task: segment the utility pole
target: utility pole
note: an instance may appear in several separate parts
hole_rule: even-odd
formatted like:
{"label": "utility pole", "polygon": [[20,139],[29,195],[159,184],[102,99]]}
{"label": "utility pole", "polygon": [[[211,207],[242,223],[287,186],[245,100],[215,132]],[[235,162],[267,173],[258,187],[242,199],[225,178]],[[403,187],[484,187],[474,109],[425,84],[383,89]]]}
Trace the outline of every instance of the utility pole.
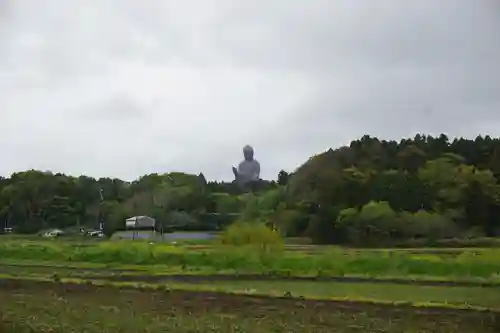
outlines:
{"label": "utility pole", "polygon": [[[154,191],[153,189],[152,195],[153,207],[154,213],[153,218],[155,218],[157,211],[157,207],[156,196]],[[156,241],[156,220],[155,223],[153,226],[153,237]]]}
{"label": "utility pole", "polygon": [[102,207],[104,200],[103,191],[102,187],[100,187],[99,192],[100,197],[99,212],[99,228],[102,232],[104,226],[102,212]]}

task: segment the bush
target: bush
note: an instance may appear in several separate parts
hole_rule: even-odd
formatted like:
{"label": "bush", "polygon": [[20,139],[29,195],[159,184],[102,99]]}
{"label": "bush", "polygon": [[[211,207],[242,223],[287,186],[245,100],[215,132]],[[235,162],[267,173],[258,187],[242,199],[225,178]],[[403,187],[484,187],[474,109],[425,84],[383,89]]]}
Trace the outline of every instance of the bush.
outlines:
{"label": "bush", "polygon": [[409,236],[416,238],[426,238],[430,240],[436,240],[456,237],[459,232],[458,228],[453,221],[445,216],[435,213],[421,210],[409,216],[409,221],[406,221],[408,225]]}
{"label": "bush", "polygon": [[363,206],[360,210],[352,208],[345,209],[340,212],[336,225],[336,231],[345,243],[356,246],[365,246],[370,247],[376,245],[382,245],[391,246],[399,243],[403,240],[424,239],[426,244],[432,243],[440,240],[453,238],[457,237],[460,233],[458,226],[448,217],[438,213],[421,210],[415,213],[405,212],[394,212],[387,202],[371,202]]}
{"label": "bush", "polygon": [[308,225],[309,216],[297,210],[285,209],[280,211],[274,216],[275,224],[280,232],[284,237],[296,237],[302,234],[306,229]]}
{"label": "bush", "polygon": [[402,233],[399,229],[403,226],[397,221],[397,215],[387,202],[370,202],[365,205],[359,211],[352,208],[345,209],[340,212],[337,221],[336,228],[342,235],[345,242],[354,245],[366,245],[375,244],[388,241]]}
{"label": "bush", "polygon": [[264,224],[260,223],[240,222],[236,222],[227,228],[219,237],[220,243],[225,245],[248,246],[246,245],[256,246],[262,249],[274,249],[272,250],[282,249],[284,244],[283,239],[277,232],[268,227]]}

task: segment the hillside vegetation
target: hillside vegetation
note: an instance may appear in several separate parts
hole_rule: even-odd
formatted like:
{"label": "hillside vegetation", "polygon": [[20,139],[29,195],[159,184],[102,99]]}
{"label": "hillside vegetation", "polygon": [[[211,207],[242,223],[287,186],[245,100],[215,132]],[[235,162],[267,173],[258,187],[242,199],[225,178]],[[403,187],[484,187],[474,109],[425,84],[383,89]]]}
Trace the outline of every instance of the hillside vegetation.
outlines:
{"label": "hillside vegetation", "polygon": [[107,235],[124,228],[124,218],[136,215],[148,215],[156,218],[162,230],[210,230],[223,227],[237,219],[241,222],[266,224],[287,237],[309,237],[316,243],[328,243],[361,246],[392,246],[400,244],[431,245],[461,244],[476,245],[495,244],[491,238],[500,235],[500,139],[480,136],[473,140],[460,138],[450,141],[444,134],[437,137],[418,135],[413,138],[399,141],[387,141],[365,136],[345,147],[315,155],[291,174],[281,170],[276,181],[264,181],[256,193],[239,193],[234,184],[206,180],[203,174],[193,175],[178,172],[145,175],[132,182],[109,178],[74,177],[33,170],[16,173],[8,178],[0,178],[0,221],[22,233],[35,233],[48,227],[66,228],[87,225],[97,225],[98,221],[103,221]]}

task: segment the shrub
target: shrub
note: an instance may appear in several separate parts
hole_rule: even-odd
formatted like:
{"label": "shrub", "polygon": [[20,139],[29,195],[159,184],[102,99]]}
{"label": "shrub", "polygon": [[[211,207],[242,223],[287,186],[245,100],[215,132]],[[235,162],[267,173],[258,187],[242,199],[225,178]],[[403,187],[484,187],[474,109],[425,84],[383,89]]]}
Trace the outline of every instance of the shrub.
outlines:
{"label": "shrub", "polygon": [[297,210],[285,209],[280,211],[274,216],[275,224],[279,230],[281,234],[285,237],[296,237],[302,234],[306,229],[308,225],[309,216]]}
{"label": "shrub", "polygon": [[456,237],[458,234],[458,228],[453,221],[445,216],[436,213],[420,210],[411,216],[408,222],[410,231],[413,237],[424,237],[433,240]]}
{"label": "shrub", "polygon": [[236,222],[227,228],[219,237],[220,243],[225,245],[248,246],[256,246],[262,249],[271,249],[275,250],[283,248],[283,239],[279,234],[279,233],[273,230],[262,223]]}
{"label": "shrub", "polygon": [[426,244],[433,243],[439,240],[453,238],[458,236],[460,232],[459,228],[450,217],[438,213],[421,210],[415,213],[405,212],[394,212],[387,202],[369,202],[359,210],[352,208],[345,209],[341,211],[336,223],[336,231],[345,243],[356,246],[393,245],[400,243],[403,240],[422,239],[426,239]]}
{"label": "shrub", "polygon": [[336,231],[334,223],[331,222],[337,218],[331,219],[330,216],[332,216],[327,214],[326,216],[320,215],[315,215],[310,218],[308,222],[308,227],[305,232],[304,235],[308,237],[312,240],[314,244],[329,244],[338,241],[342,241],[344,238]]}
{"label": "shrub", "polygon": [[369,202],[358,211],[352,208],[345,209],[340,212],[336,225],[339,233],[341,233],[346,242],[354,245],[378,243],[389,240],[396,235],[401,233],[399,229],[401,227],[397,220],[397,216],[390,206],[387,202]]}

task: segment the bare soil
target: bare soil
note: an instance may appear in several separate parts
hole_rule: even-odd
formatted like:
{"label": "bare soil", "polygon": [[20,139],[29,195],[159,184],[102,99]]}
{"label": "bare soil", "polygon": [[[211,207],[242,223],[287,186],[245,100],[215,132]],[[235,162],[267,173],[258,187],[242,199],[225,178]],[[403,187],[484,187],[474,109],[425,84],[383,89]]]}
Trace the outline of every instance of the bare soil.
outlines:
{"label": "bare soil", "polygon": [[260,332],[313,332],[317,333],[336,332],[390,332],[491,333],[500,332],[498,313],[489,311],[461,310],[373,304],[349,301],[323,301],[228,294],[211,292],[166,291],[126,287],[100,286],[89,284],[71,284],[5,279],[0,281],[0,312],[5,328],[15,327],[17,332],[28,332],[27,327],[33,332],[176,332],[180,333],[195,332]]}

